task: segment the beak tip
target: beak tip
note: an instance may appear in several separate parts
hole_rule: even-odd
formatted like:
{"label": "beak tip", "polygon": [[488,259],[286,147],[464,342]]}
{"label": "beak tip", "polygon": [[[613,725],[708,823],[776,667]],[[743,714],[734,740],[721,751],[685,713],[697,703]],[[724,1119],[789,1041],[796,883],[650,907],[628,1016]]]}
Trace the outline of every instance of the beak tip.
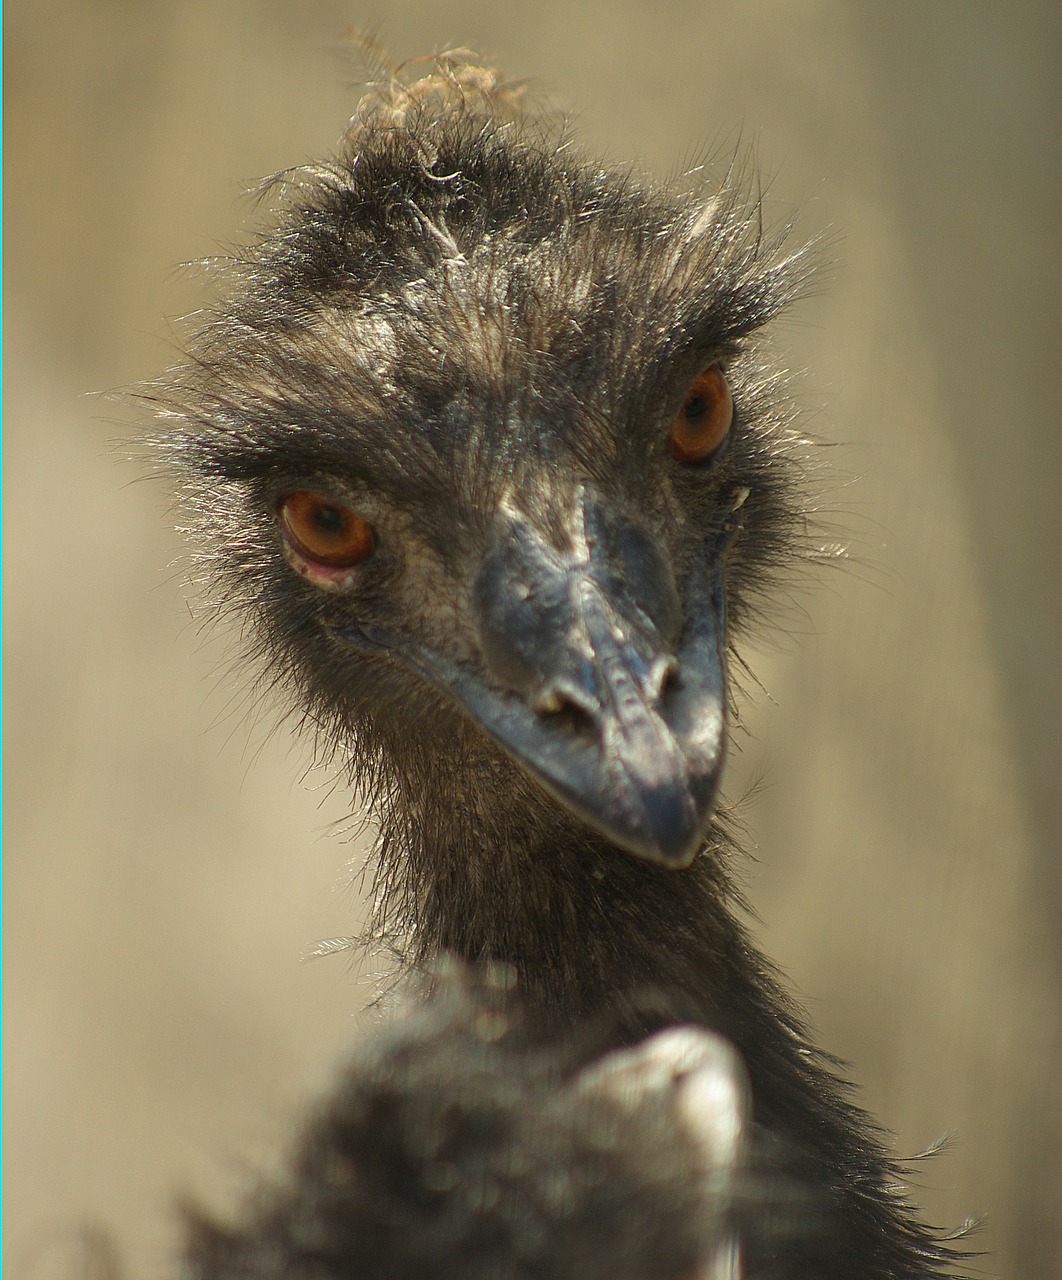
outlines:
{"label": "beak tip", "polygon": [[663,788],[658,792],[643,793],[636,820],[615,815],[602,826],[602,832],[629,853],[653,864],[671,870],[682,870],[691,865],[703,847],[710,826],[717,787],[717,774],[703,781],[709,783],[694,790],[688,786]]}
{"label": "beak tip", "polygon": [[653,847],[639,849],[637,852],[643,859],[667,870],[680,871],[687,869],[695,859],[702,846],[702,839],[695,842],[675,847],[664,847],[659,844]]}
{"label": "beak tip", "polygon": [[645,859],[662,867],[673,870],[682,870],[691,865],[703,846],[707,830],[707,823],[665,835],[660,834],[637,851]]}

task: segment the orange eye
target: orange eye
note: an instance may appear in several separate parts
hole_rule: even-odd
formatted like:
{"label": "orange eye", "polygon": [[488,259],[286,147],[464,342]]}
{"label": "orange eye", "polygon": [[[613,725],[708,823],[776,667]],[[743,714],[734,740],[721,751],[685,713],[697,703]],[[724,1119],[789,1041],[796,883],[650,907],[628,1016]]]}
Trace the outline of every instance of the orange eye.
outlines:
{"label": "orange eye", "polygon": [[707,460],[717,453],[727,438],[733,419],[733,399],[729,384],[720,368],[713,366],[701,372],[691,383],[683,405],[671,425],[668,436],[670,452],[676,460],[686,463],[699,463]]}
{"label": "orange eye", "polygon": [[372,527],[350,508],[313,491],[299,491],[288,495],[281,501],[278,511],[283,530],[294,552],[312,562],[329,569],[348,569],[362,562],[372,553],[375,543]]}

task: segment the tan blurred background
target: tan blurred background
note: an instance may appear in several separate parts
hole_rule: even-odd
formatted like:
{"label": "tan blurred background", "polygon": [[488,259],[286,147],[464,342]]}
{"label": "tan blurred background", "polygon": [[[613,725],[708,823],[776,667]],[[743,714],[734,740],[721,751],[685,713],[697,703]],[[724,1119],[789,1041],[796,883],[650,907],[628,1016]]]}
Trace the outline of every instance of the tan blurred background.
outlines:
{"label": "tan blurred background", "polygon": [[372,989],[371,963],[300,960],[319,938],[356,931],[362,910],[346,864],[358,849],[325,834],[347,809],[284,733],[269,737],[270,709],[255,717],[222,664],[225,638],[201,639],[171,563],[181,554],[163,491],[113,455],[131,429],[129,413],[88,393],[151,377],[172,359],[171,318],[200,304],[204,283],[173,268],[213,252],[254,218],[241,189],[263,174],[329,151],[354,103],[357,72],[342,39],[348,21],[372,28],[399,57],[469,43],[570,108],[585,146],[669,175],[714,143],[754,147],[778,219],[797,209],[801,234],[840,233],[830,284],[781,327],[780,344],[803,380],[811,430],[840,443],[828,508],[854,545],[855,564],[813,580],[786,622],[794,640],[763,647],[755,667],[769,694],[750,704],[729,790],[760,784],[746,811],[759,859],[749,877],[766,947],[796,978],[827,1046],[853,1061],[868,1103],[910,1153],[951,1131],[955,1143],[921,1171],[926,1206],[942,1223],[987,1213],[985,1276],[1062,1277],[1060,672],[1059,173],[1059,5],[844,0],[544,0],[521,7],[467,0],[330,3],[266,0],[10,0],[5,7],[6,144],[7,1262],[14,1277],[69,1273],[70,1230],[88,1222],[112,1227],[133,1277],[161,1276],[174,1241],[173,1192],[229,1195],[276,1146],[293,1107],[322,1081]]}

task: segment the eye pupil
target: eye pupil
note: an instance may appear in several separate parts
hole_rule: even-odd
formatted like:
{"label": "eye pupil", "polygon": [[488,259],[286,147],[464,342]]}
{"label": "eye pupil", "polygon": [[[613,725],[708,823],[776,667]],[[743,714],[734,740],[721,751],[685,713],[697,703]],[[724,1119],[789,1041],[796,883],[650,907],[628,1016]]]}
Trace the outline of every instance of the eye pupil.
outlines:
{"label": "eye pupil", "polygon": [[339,508],[327,505],[320,505],[313,514],[313,522],[322,534],[328,535],[333,537],[343,532],[347,522],[345,515]]}
{"label": "eye pupil", "polygon": [[698,395],[689,397],[684,407],[683,415],[688,423],[698,423],[703,420],[708,411],[708,404],[704,396]]}

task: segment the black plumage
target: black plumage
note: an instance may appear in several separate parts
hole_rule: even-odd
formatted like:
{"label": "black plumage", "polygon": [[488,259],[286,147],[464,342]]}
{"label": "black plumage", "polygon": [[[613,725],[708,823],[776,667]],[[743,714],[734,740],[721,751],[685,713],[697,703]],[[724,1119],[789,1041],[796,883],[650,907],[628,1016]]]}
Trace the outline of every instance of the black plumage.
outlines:
{"label": "black plumage", "polygon": [[451,966],[428,1002],[418,1002],[359,1039],[331,1093],[315,1111],[284,1174],[260,1185],[239,1217],[227,1222],[191,1209],[183,1274],[196,1280],[363,1277],[367,1280],[608,1280],[737,1280],[740,1235],[753,1245],[767,1229],[774,1244],[784,1230],[799,1232],[799,1207],[780,1158],[747,1150],[747,1088],[741,1063],[726,1041],[698,1027],[671,1028],[629,1049],[611,1050],[577,1066],[572,1041],[545,1047],[528,1037],[505,971],[476,976]]}
{"label": "black plumage", "polygon": [[[807,257],[763,233],[759,207],[734,176],[707,194],[694,180],[660,189],[577,156],[560,128],[527,115],[492,71],[454,56],[385,83],[362,102],[335,162],[286,174],[275,182],[276,211],[262,238],[233,264],[225,296],[192,345],[190,361],[153,394],[175,422],[159,443],[180,471],[217,605],[240,612],[255,646],[323,739],[341,752],[378,822],[375,932],[414,965],[444,952],[514,965],[525,999],[558,1030],[606,1011],[623,1042],[679,1017],[709,1025],[740,1049],[751,1077],[755,1124],[798,1153],[826,1228],[786,1247],[784,1275],[919,1278],[946,1272],[951,1251],[908,1207],[897,1168],[829,1057],[818,1051],[776,973],[751,944],[730,870],[733,847],[712,807],[726,739],[726,655],[792,567],[815,551],[805,526],[802,481],[807,454],[777,378],[758,352],[760,330],[800,291]],[[733,394],[733,421],[717,449],[693,461],[674,446],[675,425],[718,409],[718,376]],[[319,535],[361,531],[358,555],[337,566],[310,555],[293,531],[292,501],[311,494]],[[644,990],[664,992],[667,1013],[648,1015]]]}

